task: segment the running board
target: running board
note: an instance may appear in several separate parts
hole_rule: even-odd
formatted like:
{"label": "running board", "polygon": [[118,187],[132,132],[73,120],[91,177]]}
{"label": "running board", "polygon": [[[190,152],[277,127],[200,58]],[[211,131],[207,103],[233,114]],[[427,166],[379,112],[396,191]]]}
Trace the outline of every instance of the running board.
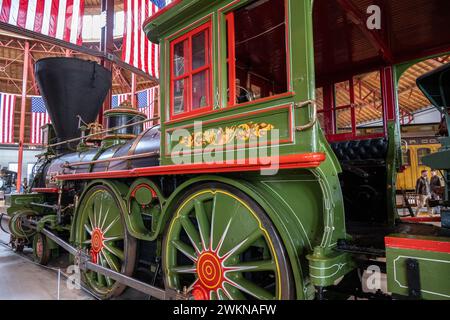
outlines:
{"label": "running board", "polygon": [[76,248],[59,237],[47,229],[42,229],[40,232],[56,243],[75,257],[75,261],[81,270],[90,270],[101,274],[136,290],[161,300],[191,300],[193,296],[188,293],[183,293],[173,289],[167,289],[165,290],[148,284],[99,265],[92,262],[88,254],[85,252]]}

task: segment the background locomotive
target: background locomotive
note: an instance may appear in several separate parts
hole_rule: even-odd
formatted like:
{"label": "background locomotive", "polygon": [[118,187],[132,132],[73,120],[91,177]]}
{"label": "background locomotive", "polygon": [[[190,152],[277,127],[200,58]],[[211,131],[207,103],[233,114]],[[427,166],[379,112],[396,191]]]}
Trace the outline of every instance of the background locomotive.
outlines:
{"label": "background locomotive", "polygon": [[[331,85],[336,80],[326,76],[330,67],[323,64],[331,50],[321,48],[321,30],[315,30],[318,42],[313,43],[313,5],[311,1],[270,0],[266,1],[191,0],[174,2],[144,24],[150,40],[161,45],[161,125],[142,132],[143,115],[132,109],[121,107],[106,112],[105,132],[90,132],[78,124],[94,122],[111,84],[110,73],[96,63],[66,58],[52,58],[39,61],[36,66],[36,77],[54,126],[47,128],[47,151],[39,160],[31,193],[10,196],[8,200],[8,225],[16,245],[32,243],[37,261],[45,264],[56,247],[60,246],[69,251],[82,270],[83,280],[93,293],[104,299],[119,295],[127,285],[158,298],[233,299],[305,299],[333,297],[337,291],[343,297],[362,292],[357,272],[371,264],[387,270],[389,291],[398,295],[430,299],[449,298],[450,232],[447,228],[399,222],[395,205],[396,172],[401,166],[400,138],[396,112],[393,68],[383,63],[366,65],[380,70],[383,81],[383,108],[385,124],[381,134],[369,137],[347,137],[347,141],[328,142],[318,123],[314,98],[315,81]],[[448,115],[446,105],[449,90],[448,66],[420,80],[421,88],[441,111]],[[448,137],[444,137],[442,150],[431,158],[433,168],[448,170]],[[317,1],[316,7],[332,12],[335,2]],[[448,207],[448,191],[441,205]],[[194,120],[203,121],[200,129]]]}
{"label": "background locomotive", "polygon": [[15,186],[16,179],[17,175],[17,173],[9,170],[6,168],[1,168],[0,171],[0,192],[3,192],[3,194],[7,194],[11,193],[11,192]]}

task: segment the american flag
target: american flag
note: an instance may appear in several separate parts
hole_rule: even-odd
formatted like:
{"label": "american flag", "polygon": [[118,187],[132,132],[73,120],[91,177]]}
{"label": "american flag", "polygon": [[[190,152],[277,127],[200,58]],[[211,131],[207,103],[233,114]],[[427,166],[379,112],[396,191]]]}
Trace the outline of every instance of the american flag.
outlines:
{"label": "american flag", "polygon": [[31,97],[32,120],[31,131],[31,144],[42,144],[42,132],[41,127],[46,124],[50,122],[50,119],[48,114],[42,97]]}
{"label": "american flag", "polygon": [[159,46],[149,42],[143,30],[143,24],[145,19],[154,14],[166,5],[173,1],[171,0],[124,0],[125,23],[123,39],[122,59],[127,63],[159,79]]}
{"label": "american flag", "polygon": [[24,28],[69,42],[76,44],[81,45],[82,41],[82,25],[84,10],[84,0],[0,0],[0,21]]}
{"label": "american flag", "polygon": [[16,100],[16,96],[10,94],[0,93],[0,143],[5,144],[10,144],[14,143],[14,108]]}
{"label": "american flag", "polygon": [[119,107],[121,103],[122,103],[127,100],[131,100],[129,98],[130,94],[117,94],[119,95],[114,95],[112,96],[111,107],[114,108]]}
{"label": "american flag", "polygon": [[[147,117],[147,119],[152,119],[155,115],[155,107],[157,107],[155,100],[156,100],[159,89],[158,87],[153,87],[146,90],[137,93],[138,107],[139,108],[141,112],[145,113]],[[153,121],[149,121],[151,122],[146,122],[144,125],[144,129],[146,129],[153,126]]]}

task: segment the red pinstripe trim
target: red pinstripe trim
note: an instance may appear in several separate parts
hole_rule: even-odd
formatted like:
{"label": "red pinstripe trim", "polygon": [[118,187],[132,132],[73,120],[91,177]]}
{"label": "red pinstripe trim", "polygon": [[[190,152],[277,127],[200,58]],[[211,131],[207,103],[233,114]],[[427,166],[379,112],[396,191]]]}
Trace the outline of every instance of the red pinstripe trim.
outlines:
{"label": "red pinstripe trim", "polygon": [[34,188],[33,187],[32,192],[41,193],[58,193],[58,188]]}
{"label": "red pinstripe trim", "polygon": [[449,241],[429,240],[413,238],[386,237],[385,238],[385,243],[386,247],[390,248],[405,249],[413,250],[428,251],[446,253],[450,254],[450,238]]}
{"label": "red pinstripe trim", "polygon": [[435,216],[437,217],[407,217],[401,218],[402,221],[407,222],[439,222],[441,221],[441,217],[439,216]]}
{"label": "red pinstripe trim", "polygon": [[[203,163],[197,164],[177,165],[173,165],[149,167],[127,170],[100,172],[72,174],[58,175],[55,177],[59,180],[83,180],[96,179],[119,178],[131,178],[148,176],[169,175],[194,174],[211,173],[244,172],[251,172],[271,169],[270,165],[276,163],[270,162],[270,158],[258,158],[256,159],[244,159],[245,163],[240,163],[236,160],[232,163],[211,164]],[[294,155],[280,156],[278,164],[279,169],[317,168],[324,161],[326,157],[324,153],[309,153],[305,154],[298,154]]]}

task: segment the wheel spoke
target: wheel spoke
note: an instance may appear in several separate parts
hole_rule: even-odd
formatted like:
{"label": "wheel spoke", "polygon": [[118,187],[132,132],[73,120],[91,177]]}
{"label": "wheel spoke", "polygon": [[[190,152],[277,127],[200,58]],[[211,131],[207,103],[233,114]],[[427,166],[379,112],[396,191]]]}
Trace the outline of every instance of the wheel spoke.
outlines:
{"label": "wheel spoke", "polygon": [[120,218],[118,215],[103,231],[104,234],[107,235],[109,230],[120,220]]}
{"label": "wheel spoke", "polygon": [[230,219],[219,241],[216,248],[214,249],[217,254],[220,254],[220,251],[222,247],[222,245],[228,233],[228,231],[230,227],[232,220],[233,219]]}
{"label": "wheel spoke", "polygon": [[203,203],[199,200],[195,199],[194,202],[195,212],[200,232],[200,235],[203,248],[205,251],[208,247],[209,249],[210,235],[210,223],[207,216]]}
{"label": "wheel spoke", "polygon": [[123,250],[120,249],[108,243],[104,243],[104,248],[111,253],[117,257],[122,261],[125,259]]}
{"label": "wheel spoke", "polygon": [[92,219],[90,212],[88,215],[88,219],[90,226],[90,228],[91,230],[95,228],[96,227],[93,221],[93,217]]}
{"label": "wheel spoke", "polygon": [[100,228],[103,229],[104,229],[106,221],[109,215],[110,208],[109,206],[104,215],[103,221],[102,219],[100,223]]}
{"label": "wheel spoke", "polygon": [[193,261],[196,262],[197,260],[196,253],[194,249],[185,243],[179,240],[173,240],[172,239],[171,244],[181,252],[187,257]]}
{"label": "wheel spoke", "polygon": [[106,281],[105,276],[99,273],[97,273],[97,282],[102,286],[106,286]]}
{"label": "wheel spoke", "polygon": [[236,204],[230,204],[227,198],[221,193],[216,193],[213,198],[211,218],[211,248],[218,252],[228,230],[235,215],[236,211]]}
{"label": "wheel spoke", "polygon": [[180,220],[182,225],[192,244],[193,245],[197,252],[201,252],[202,247],[201,244],[200,236],[197,230],[194,225],[188,217],[181,217]]}
{"label": "wheel spoke", "polygon": [[[105,258],[103,257],[101,251],[99,255],[100,263],[101,265],[106,268],[109,268],[109,266]],[[106,285],[109,287],[113,285],[114,283],[110,277],[105,276]]]}
{"label": "wheel spoke", "polygon": [[179,266],[171,268],[170,267],[170,271],[176,273],[180,274],[191,273],[196,273],[196,267],[193,265],[189,266]]}
{"label": "wheel spoke", "polygon": [[84,227],[87,232],[91,235],[92,235],[92,229],[86,224],[84,224]]}
{"label": "wheel spoke", "polygon": [[257,240],[262,236],[262,233],[260,229],[257,229],[248,235],[240,242],[225,254],[223,256],[224,260],[226,260],[233,256],[239,255],[240,254],[244,252]]}
{"label": "wheel spoke", "polygon": [[230,300],[229,296],[227,294],[224,289],[219,288],[217,291],[217,293],[219,300]]}
{"label": "wheel spoke", "polygon": [[213,291],[210,291],[210,300],[218,300],[218,297],[217,292]]}
{"label": "wheel spoke", "polygon": [[224,292],[229,299],[234,300],[246,300],[246,298],[242,292],[238,289],[234,287],[229,283],[228,282],[224,282],[223,287]]}
{"label": "wheel spoke", "polygon": [[234,287],[258,299],[263,300],[270,300],[274,299],[274,297],[271,293],[264,289],[260,287],[254,283],[242,278],[238,278],[240,279],[235,279],[231,281],[227,278],[227,282],[231,284]]}
{"label": "wheel spoke", "polygon": [[108,252],[104,251],[102,251],[101,254],[103,256],[109,267],[111,269],[117,272],[120,272],[120,264],[118,263],[116,258]]}
{"label": "wheel spoke", "polygon": [[261,261],[243,262],[230,266],[226,266],[226,272],[231,272],[229,273],[238,272],[255,272],[270,271],[274,271],[276,270],[276,266],[273,260],[265,260]]}
{"label": "wheel spoke", "polygon": [[124,239],[124,235],[118,235],[120,236],[116,236],[108,237],[104,238],[104,242],[107,243],[105,242],[115,241],[122,240]]}

